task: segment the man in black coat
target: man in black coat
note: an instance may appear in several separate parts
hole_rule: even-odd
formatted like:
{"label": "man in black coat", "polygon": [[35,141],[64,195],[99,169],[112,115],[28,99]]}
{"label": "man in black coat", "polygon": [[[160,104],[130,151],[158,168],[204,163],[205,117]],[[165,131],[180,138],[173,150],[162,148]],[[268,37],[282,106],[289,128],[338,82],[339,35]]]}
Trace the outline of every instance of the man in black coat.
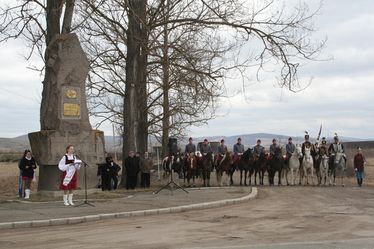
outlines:
{"label": "man in black coat", "polygon": [[126,189],[135,189],[137,183],[137,179],[139,170],[139,159],[135,157],[135,153],[132,151],[130,151],[128,156],[125,160],[126,176]]}

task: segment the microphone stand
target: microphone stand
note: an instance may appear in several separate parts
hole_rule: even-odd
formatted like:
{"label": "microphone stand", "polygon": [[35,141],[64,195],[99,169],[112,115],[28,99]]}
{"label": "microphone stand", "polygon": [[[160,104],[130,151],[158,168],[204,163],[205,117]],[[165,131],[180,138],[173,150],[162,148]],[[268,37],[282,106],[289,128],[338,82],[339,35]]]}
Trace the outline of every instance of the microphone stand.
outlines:
{"label": "microphone stand", "polygon": [[87,175],[86,168],[89,167],[90,167],[87,163],[76,155],[75,154],[76,158],[77,158],[82,161],[82,162],[84,169],[84,194],[85,192],[84,202],[78,205],[75,205],[75,207],[78,207],[86,204],[87,205],[92,206],[90,207],[94,207],[94,205],[88,202],[87,197],[88,197],[87,192]]}

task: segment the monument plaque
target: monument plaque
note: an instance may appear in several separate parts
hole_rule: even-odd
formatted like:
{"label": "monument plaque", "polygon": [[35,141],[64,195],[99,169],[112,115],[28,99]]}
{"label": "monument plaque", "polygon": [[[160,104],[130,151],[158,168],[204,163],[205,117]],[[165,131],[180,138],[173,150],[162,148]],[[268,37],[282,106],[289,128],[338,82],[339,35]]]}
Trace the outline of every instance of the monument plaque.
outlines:
{"label": "monument plaque", "polygon": [[61,88],[63,93],[64,93],[62,99],[62,110],[61,114],[62,114],[61,118],[64,119],[80,119],[81,117],[81,99],[80,88],[76,87],[69,86],[65,86]]}

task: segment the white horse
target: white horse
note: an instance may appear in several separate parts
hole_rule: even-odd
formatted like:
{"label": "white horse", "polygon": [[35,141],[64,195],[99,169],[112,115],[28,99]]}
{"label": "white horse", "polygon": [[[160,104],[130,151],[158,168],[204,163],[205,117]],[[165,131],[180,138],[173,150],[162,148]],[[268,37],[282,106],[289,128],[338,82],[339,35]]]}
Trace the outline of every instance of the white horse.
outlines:
{"label": "white horse", "polygon": [[305,150],[303,160],[302,162],[303,174],[304,172],[303,177],[306,177],[306,184],[309,184],[309,176],[311,176],[312,183],[314,186],[313,175],[314,167],[313,158],[311,155],[311,149],[309,148],[305,148]]}
{"label": "white horse", "polygon": [[296,180],[300,166],[300,160],[299,160],[302,156],[301,146],[297,145],[296,148],[289,159],[289,163],[288,164],[289,170],[287,175],[287,179],[290,173],[291,175],[291,185],[295,185],[296,184]]}
{"label": "white horse", "polygon": [[328,182],[329,162],[329,157],[327,155],[323,155],[321,158],[319,170],[320,170],[320,175],[319,184],[322,184],[323,179],[324,180],[324,184],[325,186]]}
{"label": "white horse", "polygon": [[340,152],[337,152],[335,155],[334,160],[329,171],[330,180],[330,184],[336,185],[335,181],[336,175],[341,179],[341,184],[343,187],[345,186],[344,181],[346,166],[346,161],[344,157],[344,153]]}

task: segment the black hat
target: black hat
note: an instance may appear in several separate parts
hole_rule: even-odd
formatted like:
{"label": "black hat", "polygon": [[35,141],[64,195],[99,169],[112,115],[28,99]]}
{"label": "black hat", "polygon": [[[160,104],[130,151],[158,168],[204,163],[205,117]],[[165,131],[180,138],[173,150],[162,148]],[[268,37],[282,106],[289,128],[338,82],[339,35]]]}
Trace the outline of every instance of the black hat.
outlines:
{"label": "black hat", "polygon": [[261,142],[260,138],[259,140],[258,138],[257,142]]}
{"label": "black hat", "polygon": [[237,140],[240,141],[238,140],[242,141],[241,140],[240,136]]}
{"label": "black hat", "polygon": [[272,142],[275,142],[276,140],[277,139],[273,138]]}
{"label": "black hat", "polygon": [[220,143],[221,141],[221,143],[224,142],[224,139],[221,139]]}
{"label": "black hat", "polygon": [[292,141],[292,137],[290,137],[289,136],[288,141]]}
{"label": "black hat", "polygon": [[190,140],[188,141],[192,140],[192,138],[191,136],[188,140]]}
{"label": "black hat", "polygon": [[208,141],[205,137],[204,142],[207,141]]}

